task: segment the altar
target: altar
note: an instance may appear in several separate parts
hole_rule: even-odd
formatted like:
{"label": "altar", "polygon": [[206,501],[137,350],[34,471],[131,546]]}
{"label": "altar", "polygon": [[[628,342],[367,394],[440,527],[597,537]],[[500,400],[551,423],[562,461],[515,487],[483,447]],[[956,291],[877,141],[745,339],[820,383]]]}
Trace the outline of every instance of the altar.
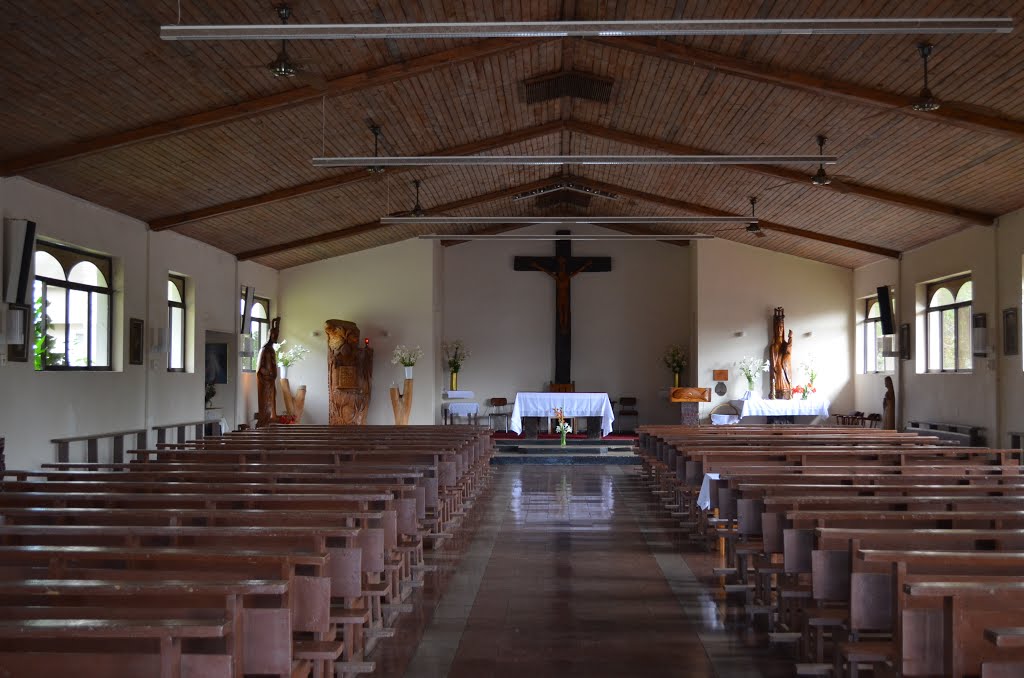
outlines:
{"label": "altar", "polygon": [[749,399],[738,401],[733,401],[739,411],[741,419],[752,416],[779,417],[806,416],[816,416],[828,420],[830,401],[823,398],[812,398],[807,400],[797,399]]}
{"label": "altar", "polygon": [[608,436],[612,431],[614,413],[607,393],[570,393],[548,392],[519,392],[516,396],[510,420],[510,429],[519,435],[523,432],[523,419],[527,417],[537,417],[549,419],[553,417],[555,408],[562,408],[565,419],[584,418],[600,419],[600,428],[602,436]]}

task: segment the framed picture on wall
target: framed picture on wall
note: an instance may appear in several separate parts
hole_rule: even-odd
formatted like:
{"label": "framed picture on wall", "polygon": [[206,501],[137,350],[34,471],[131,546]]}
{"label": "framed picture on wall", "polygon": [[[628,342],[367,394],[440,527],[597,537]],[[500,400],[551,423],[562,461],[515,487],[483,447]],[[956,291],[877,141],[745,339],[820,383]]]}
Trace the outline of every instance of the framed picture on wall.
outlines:
{"label": "framed picture on wall", "polygon": [[1003,354],[1006,356],[1014,356],[1019,354],[1020,350],[1020,320],[1018,310],[1015,306],[1003,310],[1003,324],[1002,328],[1003,340]]}
{"label": "framed picture on wall", "polygon": [[8,305],[6,322],[9,334],[18,335],[18,341],[11,341],[7,346],[7,359],[11,362],[28,362],[30,353],[30,343],[35,333],[29,306]]}
{"label": "framed picture on wall", "polygon": [[898,341],[899,347],[899,356],[901,360],[911,360],[910,331],[910,327],[909,323],[902,323],[899,328],[899,337]]}
{"label": "framed picture on wall", "polygon": [[129,339],[128,343],[129,365],[142,365],[144,362],[144,352],[143,348],[144,334],[144,322],[142,319],[132,318],[129,321]]}

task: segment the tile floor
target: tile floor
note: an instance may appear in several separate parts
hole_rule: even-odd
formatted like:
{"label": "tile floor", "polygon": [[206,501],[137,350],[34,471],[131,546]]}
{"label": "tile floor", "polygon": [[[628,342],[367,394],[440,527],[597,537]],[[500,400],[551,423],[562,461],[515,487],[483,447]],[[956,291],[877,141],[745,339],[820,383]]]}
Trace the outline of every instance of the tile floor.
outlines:
{"label": "tile floor", "polygon": [[371,658],[379,664],[375,675],[390,678],[479,678],[581,676],[594,677],[657,676],[773,678],[792,675],[792,659],[766,647],[763,634],[746,629],[746,617],[724,603],[709,576],[718,559],[688,543],[640,484],[633,468],[622,466],[522,466],[495,467],[491,486],[477,502],[458,536],[435,556],[440,572],[429,575],[413,614],[402,617],[395,640],[387,641]]}

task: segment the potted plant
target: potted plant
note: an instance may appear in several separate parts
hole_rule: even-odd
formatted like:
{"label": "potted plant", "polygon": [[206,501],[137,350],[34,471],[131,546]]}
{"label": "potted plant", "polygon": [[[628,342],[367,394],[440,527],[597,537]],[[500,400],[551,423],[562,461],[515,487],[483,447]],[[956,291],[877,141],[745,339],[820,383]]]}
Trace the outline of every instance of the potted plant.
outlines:
{"label": "potted plant", "polygon": [[410,349],[403,345],[398,345],[393,350],[391,363],[396,365],[400,364],[404,366],[405,379],[413,379],[413,367],[419,359],[423,357],[423,352],[419,346]]}
{"label": "potted plant", "polygon": [[679,346],[674,344],[667,347],[665,354],[663,356],[663,363],[673,372],[673,386],[677,388],[680,386],[680,376],[683,369],[687,366],[687,362],[684,350]]}
{"label": "potted plant", "polygon": [[566,447],[566,435],[572,432],[571,426],[564,416],[564,410],[561,408],[554,408],[554,412],[558,422],[555,428],[555,432],[560,434],[560,447]]}
{"label": "potted plant", "polygon": [[459,338],[450,342],[442,342],[441,346],[444,357],[450,372],[450,379],[449,390],[454,391],[458,390],[458,375],[465,360],[469,358],[471,354],[465,347],[464,343]]}

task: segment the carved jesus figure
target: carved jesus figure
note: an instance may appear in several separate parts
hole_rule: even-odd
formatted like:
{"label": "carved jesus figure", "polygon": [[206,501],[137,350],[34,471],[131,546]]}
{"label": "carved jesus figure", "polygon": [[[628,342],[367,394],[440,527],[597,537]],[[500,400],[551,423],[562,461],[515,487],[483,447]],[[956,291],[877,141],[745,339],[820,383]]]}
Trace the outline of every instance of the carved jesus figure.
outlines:
{"label": "carved jesus figure", "polygon": [[257,373],[258,401],[257,428],[266,427],[276,416],[276,382],[278,374],[274,346],[279,341],[280,317],[272,319],[267,343],[263,346],[260,355]]}
{"label": "carved jesus figure", "polygon": [[549,275],[556,281],[556,306],[558,317],[559,333],[565,333],[569,331],[571,311],[569,294],[571,278],[591,267],[592,261],[587,261],[571,272],[567,270],[565,257],[558,257],[558,271],[551,271],[536,263],[531,263],[534,268]]}
{"label": "carved jesus figure", "polygon": [[769,350],[770,384],[769,399],[790,399],[792,392],[792,364],[793,332],[789,331],[787,336],[785,330],[785,318],[783,308],[779,307],[774,310],[773,323],[773,338]]}

